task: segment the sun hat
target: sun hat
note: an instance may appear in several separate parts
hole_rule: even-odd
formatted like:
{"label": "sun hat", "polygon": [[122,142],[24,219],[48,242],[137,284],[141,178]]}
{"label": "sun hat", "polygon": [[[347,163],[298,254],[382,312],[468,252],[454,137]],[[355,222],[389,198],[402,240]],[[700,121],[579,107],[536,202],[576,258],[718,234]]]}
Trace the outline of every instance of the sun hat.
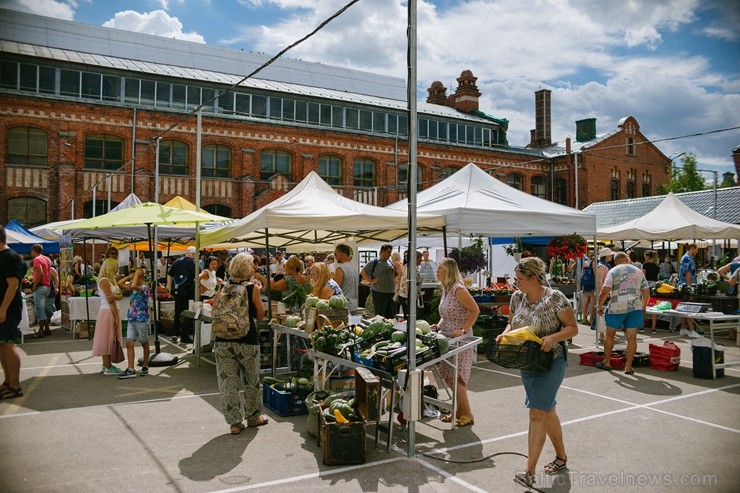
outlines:
{"label": "sun hat", "polygon": [[598,258],[600,259],[607,256],[612,256],[615,254],[614,253],[610,248],[606,247],[607,248],[604,248],[599,251]]}

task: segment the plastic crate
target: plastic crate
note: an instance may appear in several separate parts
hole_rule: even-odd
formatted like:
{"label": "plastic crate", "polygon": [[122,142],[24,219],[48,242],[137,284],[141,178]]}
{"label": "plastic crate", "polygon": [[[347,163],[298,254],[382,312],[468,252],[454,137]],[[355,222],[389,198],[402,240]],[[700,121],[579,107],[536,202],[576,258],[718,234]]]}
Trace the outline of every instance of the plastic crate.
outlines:
{"label": "plastic crate", "polygon": [[547,352],[541,351],[541,345],[533,341],[525,341],[522,345],[501,344],[497,344],[495,340],[490,340],[487,352],[487,359],[492,362],[506,368],[511,368],[541,371],[549,371],[552,365],[553,355],[552,351]]}
{"label": "plastic crate", "polygon": [[263,382],[263,404],[278,415],[283,416],[288,416],[308,414],[305,401],[310,392],[306,391],[287,392],[278,390]]}
{"label": "plastic crate", "polygon": [[[597,362],[603,361],[604,353],[603,351],[592,351],[580,354],[580,364],[587,366],[595,366]],[[624,352],[620,350],[621,351],[613,351],[610,360],[610,365],[612,369],[620,369],[624,368],[626,359]],[[640,364],[635,366],[641,366]]]}
{"label": "plastic crate", "polygon": [[404,347],[391,353],[383,355],[377,354],[374,357],[374,364],[375,368],[385,371],[394,375],[398,373],[398,371],[407,367],[407,359],[406,348]]}

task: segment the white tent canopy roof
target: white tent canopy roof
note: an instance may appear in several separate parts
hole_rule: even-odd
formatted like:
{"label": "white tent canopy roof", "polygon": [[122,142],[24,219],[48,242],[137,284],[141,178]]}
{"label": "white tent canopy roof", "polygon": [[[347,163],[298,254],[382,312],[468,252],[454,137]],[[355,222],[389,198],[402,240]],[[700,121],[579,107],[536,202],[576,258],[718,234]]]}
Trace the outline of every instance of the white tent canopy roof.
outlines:
{"label": "white tent canopy roof", "polygon": [[[238,242],[242,245],[261,247],[265,245],[265,239],[267,234],[270,246],[286,248],[313,245],[317,247],[330,248],[337,242],[350,239],[359,243],[373,243],[390,241],[408,235],[408,217],[405,212],[395,211],[361,203],[342,196],[312,171],[288,193],[249,215],[219,228],[203,232],[201,236],[201,246]],[[417,216],[417,228],[421,230],[441,230],[445,219],[439,215],[422,214]]]}
{"label": "white tent canopy roof", "polygon": [[599,237],[608,238],[612,240],[667,240],[687,238],[700,239],[725,239],[740,238],[740,226],[715,220],[699,213],[687,206],[672,193],[669,193],[663,201],[654,209],[642,217],[611,227],[599,229],[597,233]]}
{"label": "white tent canopy roof", "polygon": [[[441,182],[417,194],[417,211],[421,213],[444,214],[448,233],[456,233],[494,237],[557,236],[574,233],[581,234],[593,234],[596,230],[596,219],[594,215],[530,195],[507,185],[485,172],[472,162]],[[406,212],[409,201],[403,200],[390,205],[386,209]]]}

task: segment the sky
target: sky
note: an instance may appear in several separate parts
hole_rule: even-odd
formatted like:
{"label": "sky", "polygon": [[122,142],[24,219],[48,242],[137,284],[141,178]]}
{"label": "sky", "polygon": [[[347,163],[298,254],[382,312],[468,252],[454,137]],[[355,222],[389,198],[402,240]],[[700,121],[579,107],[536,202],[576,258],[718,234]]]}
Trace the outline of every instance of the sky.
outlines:
{"label": "sky", "polygon": [[[418,99],[424,100],[433,81],[440,80],[453,94],[461,71],[471,70],[478,79],[481,111],[509,121],[508,141],[513,146],[527,146],[535,121],[534,91],[552,89],[552,140],[562,142],[568,137],[575,138],[575,120],[597,118],[597,133],[614,132],[622,117],[635,116],[643,133],[670,159],[684,153],[695,155],[699,168],[726,173],[735,171],[731,155],[734,148],[740,146],[740,1],[728,0],[417,0],[417,60]],[[0,6],[73,21],[159,35],[238,50],[253,51],[273,55],[305,36],[351,0],[127,0],[123,2],[100,0],[0,0]],[[287,53],[287,57],[403,78],[407,79],[406,54],[407,1],[396,0],[359,0],[315,35]]]}

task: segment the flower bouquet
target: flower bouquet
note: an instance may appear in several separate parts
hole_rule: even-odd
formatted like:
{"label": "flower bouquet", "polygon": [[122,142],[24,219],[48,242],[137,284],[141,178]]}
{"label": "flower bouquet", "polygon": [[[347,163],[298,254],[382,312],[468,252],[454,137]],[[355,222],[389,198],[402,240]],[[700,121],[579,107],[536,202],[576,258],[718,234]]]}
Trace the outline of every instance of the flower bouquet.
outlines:
{"label": "flower bouquet", "polygon": [[484,269],[488,266],[483,246],[483,240],[479,237],[471,242],[469,246],[464,247],[460,250],[453,248],[450,252],[449,256],[455,260],[458,264],[458,268],[463,275],[467,274],[471,274]]}
{"label": "flower bouquet", "polygon": [[559,256],[564,259],[575,259],[584,257],[588,250],[588,242],[581,236],[576,234],[554,237],[549,243],[547,249],[548,254],[552,257]]}

